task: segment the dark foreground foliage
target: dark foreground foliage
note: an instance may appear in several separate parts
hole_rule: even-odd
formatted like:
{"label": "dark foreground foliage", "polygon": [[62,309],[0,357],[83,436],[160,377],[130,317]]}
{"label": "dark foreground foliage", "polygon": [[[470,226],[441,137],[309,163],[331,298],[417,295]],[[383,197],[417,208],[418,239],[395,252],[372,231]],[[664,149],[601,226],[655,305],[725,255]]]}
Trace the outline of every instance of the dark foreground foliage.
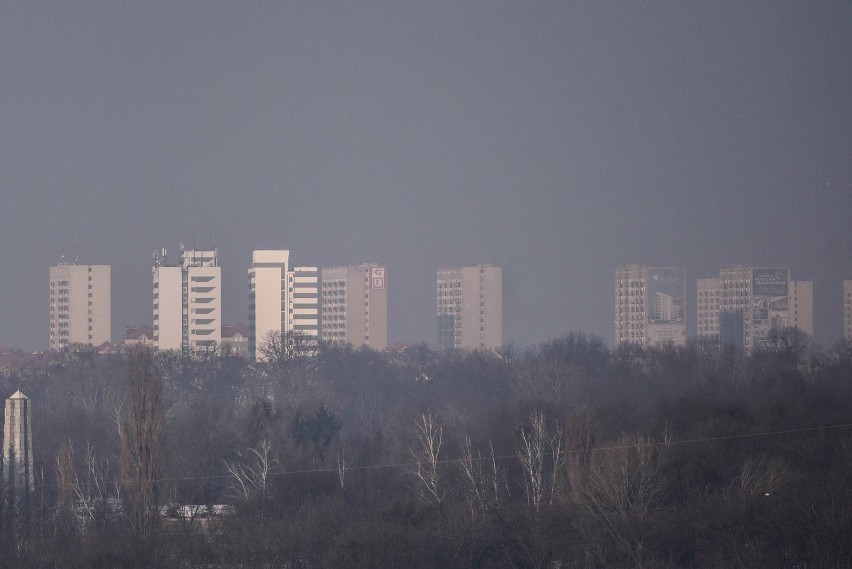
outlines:
{"label": "dark foreground foliage", "polygon": [[16,370],[0,380],[4,398],[19,388],[32,400],[36,490],[27,513],[12,515],[9,496],[3,497],[0,555],[1,567],[442,568],[742,567],[831,568],[852,567],[852,345],[840,344],[828,353],[784,340],[750,357],[698,343],[682,348],[608,350],[599,339],[575,333],[522,352],[507,348],[500,353],[436,353],[419,346],[399,353],[323,348],[313,357],[294,355],[259,365],[222,353],[189,359],[172,353],[100,356],[85,349],[68,350],[48,367]]}

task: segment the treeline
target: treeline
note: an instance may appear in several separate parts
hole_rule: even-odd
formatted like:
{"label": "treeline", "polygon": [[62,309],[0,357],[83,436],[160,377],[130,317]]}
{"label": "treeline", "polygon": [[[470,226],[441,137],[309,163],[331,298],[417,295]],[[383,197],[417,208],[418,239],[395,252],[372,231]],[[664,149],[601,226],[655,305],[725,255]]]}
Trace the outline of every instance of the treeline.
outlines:
{"label": "treeline", "polygon": [[322,347],[309,356],[288,338],[280,338],[268,363],[255,364],[224,353],[191,358],[142,350],[126,355],[99,355],[82,348],[65,351],[46,369],[19,370],[0,380],[4,398],[20,388],[31,400],[36,482],[27,512],[15,512],[14,500],[4,496],[0,564],[5,567],[431,567],[495,568],[682,567],[851,567],[852,556],[852,345],[845,342],[823,352],[794,332],[786,332],[753,356],[718,349],[713,342],[649,349],[627,346],[610,351],[600,339],[574,333],[523,351],[438,353],[419,346],[397,353]]}

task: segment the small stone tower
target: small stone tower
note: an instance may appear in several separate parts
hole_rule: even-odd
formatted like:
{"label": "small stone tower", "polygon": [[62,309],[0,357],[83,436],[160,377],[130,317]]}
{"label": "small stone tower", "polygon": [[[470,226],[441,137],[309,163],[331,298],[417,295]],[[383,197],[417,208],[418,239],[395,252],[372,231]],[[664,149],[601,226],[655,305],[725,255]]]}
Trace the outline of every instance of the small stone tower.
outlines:
{"label": "small stone tower", "polygon": [[3,481],[7,490],[18,501],[28,502],[29,496],[34,490],[34,481],[30,403],[28,398],[19,390],[6,400],[5,411],[3,446]]}

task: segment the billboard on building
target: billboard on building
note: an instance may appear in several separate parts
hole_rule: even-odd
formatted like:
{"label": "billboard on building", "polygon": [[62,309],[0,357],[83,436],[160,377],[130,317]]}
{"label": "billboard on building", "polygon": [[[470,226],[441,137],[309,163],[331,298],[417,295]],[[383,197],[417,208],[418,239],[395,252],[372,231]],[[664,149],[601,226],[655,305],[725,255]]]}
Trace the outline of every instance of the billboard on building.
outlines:
{"label": "billboard on building", "polygon": [[788,315],[789,269],[783,268],[754,268],[752,272],[752,330],[755,348],[761,346],[768,337],[771,331],[784,329],[788,324]]}
{"label": "billboard on building", "polygon": [[370,288],[373,290],[384,290],[386,287],[386,268],[377,266],[375,267],[371,267],[370,272]]}
{"label": "billboard on building", "polygon": [[680,267],[650,267],[648,271],[647,287],[648,309],[648,321],[652,324],[683,324],[685,315],[684,297],[685,293],[685,270]]}

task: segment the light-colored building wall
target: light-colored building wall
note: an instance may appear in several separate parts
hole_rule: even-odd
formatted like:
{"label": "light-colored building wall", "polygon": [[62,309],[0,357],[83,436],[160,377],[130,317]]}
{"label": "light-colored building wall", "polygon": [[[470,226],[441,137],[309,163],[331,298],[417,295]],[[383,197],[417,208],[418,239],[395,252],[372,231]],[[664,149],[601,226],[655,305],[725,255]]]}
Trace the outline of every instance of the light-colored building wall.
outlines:
{"label": "light-colored building wall", "polygon": [[154,347],[159,350],[175,349],[188,354],[216,349],[221,342],[221,271],[216,250],[192,250],[181,248],[179,265],[169,266],[164,255],[156,257],[153,269],[153,308]]}
{"label": "light-colored building wall", "polygon": [[15,492],[15,498],[19,499],[34,490],[34,477],[31,423],[32,417],[30,406],[30,401],[21,391],[17,391],[5,401],[3,449],[3,481],[6,492]]}
{"label": "light-colored building wall", "polygon": [[649,266],[637,264],[632,264],[617,269],[615,275],[615,338],[616,344],[630,343],[645,346],[666,344],[670,342],[676,345],[686,345],[685,269],[681,267],[661,266]]}
{"label": "light-colored building wall", "polygon": [[697,279],[697,335],[700,337],[709,337],[713,336],[718,337],[719,333],[719,316],[721,304],[722,288],[722,281],[718,278]]}
{"label": "light-colored building wall", "polygon": [[320,281],[318,267],[296,266],[288,274],[288,313],[286,330],[295,332],[318,340],[320,336],[320,318],[319,295]]}
{"label": "light-colored building wall", "polygon": [[320,331],[319,282],[319,271],[317,267],[296,266],[291,268],[289,250],[255,250],[252,257],[252,266],[249,271],[249,357],[257,361],[259,354],[259,347],[263,345],[264,339],[270,332],[297,333],[318,340]]}
{"label": "light-colored building wall", "polygon": [[182,350],[183,344],[183,326],[182,321],[187,317],[183,313],[182,268],[178,266],[173,267],[155,266],[153,270],[153,328],[155,349],[162,350]]}
{"label": "light-colored building wall", "polygon": [[483,263],[478,265],[458,268],[442,268],[437,271],[437,308],[438,340],[439,347],[446,349],[456,348],[467,349],[499,349],[502,345],[502,268]]}
{"label": "light-colored building wall", "polygon": [[323,341],[335,345],[367,346],[377,350],[384,350],[388,344],[387,325],[387,268],[374,263],[363,263],[356,266],[323,268],[321,276],[321,333]]}
{"label": "light-colored building wall", "polygon": [[111,341],[111,267],[107,265],[90,265],[61,264],[50,267],[50,349],[59,350],[73,343],[85,344],[95,346]]}
{"label": "light-colored building wall", "polygon": [[257,346],[262,343],[270,332],[278,332],[286,330],[287,299],[287,276],[289,269],[289,250],[255,250],[252,254],[252,266],[249,271],[249,356],[253,359],[257,359]]}
{"label": "light-colored building wall", "polygon": [[[748,355],[768,339],[770,332],[783,329],[790,325],[789,301],[791,288],[788,268],[737,266],[720,270],[722,293],[720,314],[740,315],[742,323],[742,347]],[[773,283],[761,283],[762,279],[772,276]],[[727,338],[721,337],[720,339],[724,344]],[[725,336],[722,331],[719,336]]]}
{"label": "light-colored building wall", "polygon": [[814,334],[813,310],[813,281],[790,281],[789,296],[788,304],[789,310],[789,316],[788,325],[797,328],[811,336]]}

